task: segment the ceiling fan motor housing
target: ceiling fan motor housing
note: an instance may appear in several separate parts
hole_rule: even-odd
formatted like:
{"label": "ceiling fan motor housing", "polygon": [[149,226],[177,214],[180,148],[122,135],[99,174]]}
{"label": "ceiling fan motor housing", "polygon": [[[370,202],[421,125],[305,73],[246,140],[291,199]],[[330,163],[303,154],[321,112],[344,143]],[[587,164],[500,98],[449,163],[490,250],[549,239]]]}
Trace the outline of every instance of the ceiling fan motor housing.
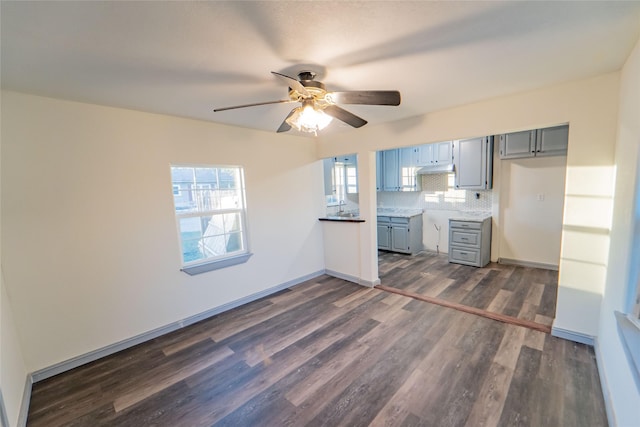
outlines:
{"label": "ceiling fan motor housing", "polygon": [[[325,85],[321,82],[313,80],[316,74],[311,71],[303,71],[298,74],[298,80],[311,95],[314,100],[319,101],[323,101],[326,94],[326,89]],[[296,90],[290,87],[289,88],[289,94],[291,100],[297,100],[310,99]]]}

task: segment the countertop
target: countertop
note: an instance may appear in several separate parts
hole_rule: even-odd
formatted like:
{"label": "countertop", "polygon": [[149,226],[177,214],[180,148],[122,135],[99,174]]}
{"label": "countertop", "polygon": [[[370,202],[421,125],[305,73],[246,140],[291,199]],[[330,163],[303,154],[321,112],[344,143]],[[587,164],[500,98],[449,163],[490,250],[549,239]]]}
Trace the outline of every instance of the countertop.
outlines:
{"label": "countertop", "polygon": [[329,216],[319,218],[320,221],[330,221],[343,222],[360,223],[365,222],[365,220],[360,218],[361,217],[351,217],[333,216],[329,215]]}
{"label": "countertop", "polygon": [[449,218],[450,220],[459,221],[464,221],[481,222],[487,219],[492,217],[491,213],[485,212],[459,212]]}
{"label": "countertop", "polygon": [[388,208],[382,207],[384,208],[377,208],[377,215],[382,216],[403,217],[408,218],[419,215],[423,214],[423,209],[407,208]]}
{"label": "countertop", "polygon": [[[377,216],[401,217],[405,218],[409,218],[423,214],[423,210],[415,208],[388,208],[377,208]],[[320,218],[318,220],[325,221],[357,222],[364,222],[365,220],[360,218],[358,211],[346,211],[353,213],[354,216],[326,215],[328,216]]]}

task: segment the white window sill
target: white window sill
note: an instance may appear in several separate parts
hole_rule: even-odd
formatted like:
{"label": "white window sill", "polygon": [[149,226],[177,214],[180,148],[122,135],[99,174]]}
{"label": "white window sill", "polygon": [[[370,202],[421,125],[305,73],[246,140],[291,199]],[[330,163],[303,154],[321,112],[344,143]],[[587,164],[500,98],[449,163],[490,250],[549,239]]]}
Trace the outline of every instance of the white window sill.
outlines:
{"label": "white window sill", "polygon": [[617,311],[616,310],[615,315],[618,323],[618,327],[628,350],[627,356],[631,359],[632,369],[635,375],[636,382],[640,387],[640,327],[625,314]]}
{"label": "white window sill", "polygon": [[247,262],[249,258],[254,254],[250,253],[247,253],[245,254],[239,255],[232,257],[218,260],[208,261],[201,264],[186,266],[180,269],[184,272],[190,275],[195,275],[207,272],[224,268],[235,265],[241,264]]}

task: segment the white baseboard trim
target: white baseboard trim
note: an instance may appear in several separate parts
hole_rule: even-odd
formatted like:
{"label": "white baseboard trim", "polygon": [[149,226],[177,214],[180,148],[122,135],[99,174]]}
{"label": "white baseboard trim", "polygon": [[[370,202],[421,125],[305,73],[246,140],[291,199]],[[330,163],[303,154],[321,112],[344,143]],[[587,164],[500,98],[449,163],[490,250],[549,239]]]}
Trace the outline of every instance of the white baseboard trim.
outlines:
{"label": "white baseboard trim", "polygon": [[0,425],[3,427],[9,427],[8,414],[7,416],[6,409],[1,388],[0,390]]}
{"label": "white baseboard trim", "polygon": [[344,280],[352,282],[358,284],[360,284],[360,280],[358,277],[339,272],[328,269],[325,269],[325,274]]}
{"label": "white baseboard trim", "polygon": [[537,268],[549,270],[558,271],[559,269],[558,265],[542,263],[525,261],[518,260],[506,258],[498,258],[498,263],[508,265],[514,265],[518,266],[527,267]]}
{"label": "white baseboard trim", "polygon": [[155,329],[75,357],[40,370],[33,372],[30,376],[33,383],[40,381],[109,355],[182,328],[221,313],[259,299],[322,275],[326,271],[320,270],[297,278],[222,305],[192,316]]}
{"label": "white baseboard trim", "polygon": [[364,286],[373,288],[374,287],[377,285],[381,284],[381,280],[379,278],[373,281],[369,281],[362,279],[358,283]]}
{"label": "white baseboard trim", "polygon": [[594,346],[594,341],[595,337],[589,335],[568,330],[560,328],[553,326],[552,328],[551,335],[560,338],[584,344]]}
{"label": "white baseboard trim", "polygon": [[344,280],[352,282],[359,285],[365,286],[371,288],[381,283],[379,278],[373,281],[370,281],[359,278],[358,277],[339,272],[327,269],[326,268],[325,274]]}
{"label": "white baseboard trim", "polygon": [[23,395],[17,422],[17,427],[26,427],[27,423],[30,401],[31,393],[33,382],[32,375],[27,375],[24,388]]}
{"label": "white baseboard trim", "polygon": [[594,340],[594,350],[596,358],[596,364],[598,371],[600,382],[604,400],[605,405],[605,409],[609,426],[617,426],[616,418],[611,399],[609,384],[607,378],[604,368],[604,362],[603,362],[597,337]]}

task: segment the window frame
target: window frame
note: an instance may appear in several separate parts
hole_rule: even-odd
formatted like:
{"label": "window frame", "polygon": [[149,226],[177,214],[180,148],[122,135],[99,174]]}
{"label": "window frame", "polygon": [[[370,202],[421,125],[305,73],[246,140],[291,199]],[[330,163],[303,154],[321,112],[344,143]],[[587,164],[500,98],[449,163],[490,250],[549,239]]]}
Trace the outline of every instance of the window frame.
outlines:
{"label": "window frame", "polygon": [[[247,218],[246,187],[244,173],[244,167],[240,165],[202,164],[171,163],[169,170],[172,187],[173,209],[178,240],[178,249],[181,266],[180,270],[190,275],[200,274],[205,272],[219,269],[247,262],[252,255],[250,251]],[[184,261],[184,241],[181,231],[181,219],[190,218],[210,218],[216,215],[224,215],[226,214],[238,214],[240,225],[238,235],[240,236],[242,249],[228,254],[206,257],[191,261]],[[220,191],[225,189],[219,186],[220,181],[218,173],[222,169],[234,169],[238,179],[238,185],[234,188],[238,193],[240,207],[236,208],[215,208],[190,210],[182,213],[177,210],[176,197],[183,196],[185,190],[193,196],[194,192],[200,190],[207,190]],[[211,183],[198,183],[195,177],[195,169],[215,169],[218,185],[213,187]],[[187,168],[194,169],[193,181],[189,182],[185,187],[174,181],[173,168]],[[206,230],[201,230],[200,240],[204,240]],[[179,194],[175,194],[174,190],[177,185],[181,186]],[[222,236],[227,235],[226,229]]]}
{"label": "window frame", "polygon": [[630,241],[629,254],[629,261],[625,307],[623,308],[626,312],[616,311],[614,313],[620,334],[629,360],[630,360],[632,372],[637,385],[640,385],[640,155],[639,153],[636,162],[636,174],[633,205],[631,222],[632,234]]}

